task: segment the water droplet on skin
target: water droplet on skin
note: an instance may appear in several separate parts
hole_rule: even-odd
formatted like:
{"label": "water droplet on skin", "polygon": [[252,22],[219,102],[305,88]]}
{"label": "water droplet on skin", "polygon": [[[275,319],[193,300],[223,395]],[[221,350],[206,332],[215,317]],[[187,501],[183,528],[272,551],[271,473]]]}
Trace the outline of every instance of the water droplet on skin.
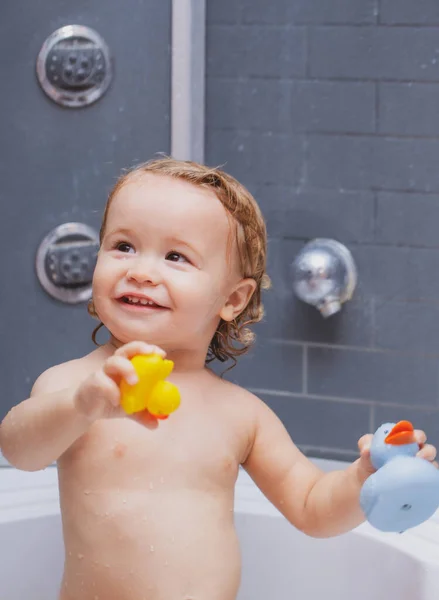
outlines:
{"label": "water droplet on skin", "polygon": [[162,475],[160,478],[160,483],[163,484],[164,482],[164,478]]}
{"label": "water droplet on skin", "polygon": [[109,564],[105,564],[105,568],[110,568],[110,565]]}
{"label": "water droplet on skin", "polygon": [[91,494],[90,493],[90,490],[86,489],[85,491],[84,489],[84,494],[87,495]]}
{"label": "water droplet on skin", "polygon": [[142,516],[142,521],[147,521],[148,519],[145,515],[143,518]]}
{"label": "water droplet on skin", "polygon": [[151,489],[151,491],[154,487],[152,482],[150,482],[149,485],[149,489]]}
{"label": "water droplet on skin", "polygon": [[105,513],[105,516],[109,516],[109,512],[107,510]]}
{"label": "water droplet on skin", "polygon": [[122,502],[123,500],[123,504],[126,504],[127,501],[126,498],[123,498]]}
{"label": "water droplet on skin", "polygon": [[284,500],[280,500],[280,505],[283,505],[284,504]]}
{"label": "water droplet on skin", "polygon": [[171,536],[171,542],[174,543],[175,543],[175,537],[173,536]]}
{"label": "water droplet on skin", "polygon": [[84,554],[80,553],[78,553],[77,557],[79,558],[77,559],[82,559],[84,558]]}
{"label": "water droplet on skin", "polygon": [[150,545],[150,551],[153,552],[155,551],[153,550],[155,550],[153,545]]}
{"label": "water droplet on skin", "polygon": [[167,560],[166,560],[164,564],[166,565],[164,566],[168,566],[169,564]]}

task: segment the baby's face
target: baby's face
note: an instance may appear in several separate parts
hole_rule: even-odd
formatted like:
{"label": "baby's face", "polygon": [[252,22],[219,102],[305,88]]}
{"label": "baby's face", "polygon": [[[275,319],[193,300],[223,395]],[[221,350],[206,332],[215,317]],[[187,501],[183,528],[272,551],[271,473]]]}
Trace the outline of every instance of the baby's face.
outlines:
{"label": "baby's face", "polygon": [[105,231],[94,275],[93,288],[94,303],[99,317],[116,339],[123,343],[133,340],[144,340],[162,346],[165,350],[181,349],[210,340],[217,326],[221,310],[235,283],[240,280],[234,252],[227,253],[230,226],[225,209],[213,192],[180,180],[154,174],[143,174],[126,183],[115,196],[109,210]]}

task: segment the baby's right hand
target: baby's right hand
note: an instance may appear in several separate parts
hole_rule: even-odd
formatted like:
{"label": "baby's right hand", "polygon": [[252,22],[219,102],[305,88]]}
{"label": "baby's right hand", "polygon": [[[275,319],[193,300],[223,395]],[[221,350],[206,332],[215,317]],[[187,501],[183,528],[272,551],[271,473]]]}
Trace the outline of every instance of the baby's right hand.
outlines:
{"label": "baby's right hand", "polygon": [[[116,350],[105,362],[103,367],[88,377],[77,389],[74,399],[75,406],[77,411],[92,421],[99,419],[118,418],[126,415],[120,404],[121,397],[119,385],[123,378],[130,384],[138,383],[138,376],[130,360],[134,356],[140,354],[145,355],[156,353],[165,358],[165,352],[158,347],[142,342],[130,342]],[[146,425],[155,422],[154,418],[149,419],[143,414],[135,418]]]}

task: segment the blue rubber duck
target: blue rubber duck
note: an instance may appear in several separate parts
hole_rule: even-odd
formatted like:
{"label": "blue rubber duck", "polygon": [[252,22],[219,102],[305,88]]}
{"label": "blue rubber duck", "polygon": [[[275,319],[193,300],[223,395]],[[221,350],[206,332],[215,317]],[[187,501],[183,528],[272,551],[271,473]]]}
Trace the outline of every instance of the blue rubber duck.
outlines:
{"label": "blue rubber duck", "polygon": [[378,428],[373,437],[370,450],[372,464],[378,470],[368,478],[362,488],[360,496],[360,505],[368,521],[376,528],[382,531],[402,533],[406,530],[418,525],[431,517],[439,507],[439,472],[434,465],[425,459],[415,456],[420,449],[415,439],[413,425],[408,421],[401,421],[397,423],[385,423]]}

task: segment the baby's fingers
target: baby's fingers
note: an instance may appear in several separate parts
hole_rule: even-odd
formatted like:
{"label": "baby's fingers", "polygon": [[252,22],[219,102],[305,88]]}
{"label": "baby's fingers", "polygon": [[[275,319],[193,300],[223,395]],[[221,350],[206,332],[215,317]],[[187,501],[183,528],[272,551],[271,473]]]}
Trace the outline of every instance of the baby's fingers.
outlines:
{"label": "baby's fingers", "polygon": [[131,385],[138,383],[138,376],[132,363],[128,359],[121,356],[112,355],[105,363],[103,369],[104,373],[111,378],[118,384],[120,383],[121,379],[125,379],[125,381]]}
{"label": "baby's fingers", "polygon": [[414,436],[416,441],[421,448],[423,447],[426,441],[427,437],[424,431],[422,430],[415,430],[414,432]]}
{"label": "baby's fingers", "polygon": [[428,444],[425,444],[417,454],[418,457],[423,458],[431,462],[433,462],[436,457],[437,453],[437,452],[436,448],[432,445]]}
{"label": "baby's fingers", "polygon": [[358,447],[359,449],[361,454],[369,454],[370,452],[370,447],[373,436],[372,434],[364,434],[358,441]]}
{"label": "baby's fingers", "polygon": [[133,341],[119,348],[115,351],[114,356],[121,356],[130,359],[139,354],[144,355],[157,354],[164,358],[166,355],[165,351],[157,346],[149,344],[145,342],[137,341]]}

